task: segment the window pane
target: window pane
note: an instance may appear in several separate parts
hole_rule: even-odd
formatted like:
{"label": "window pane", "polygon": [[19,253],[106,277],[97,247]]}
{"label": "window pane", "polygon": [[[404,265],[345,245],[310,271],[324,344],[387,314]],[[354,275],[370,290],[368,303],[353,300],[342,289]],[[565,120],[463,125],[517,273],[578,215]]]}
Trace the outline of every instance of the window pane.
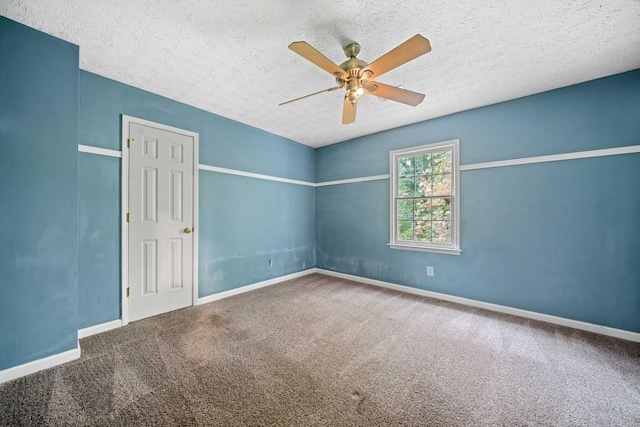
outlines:
{"label": "window pane", "polygon": [[403,157],[398,159],[398,172],[400,177],[404,176],[406,177],[414,175],[414,157]]}
{"label": "window pane", "polygon": [[418,220],[418,219],[425,220],[430,220],[432,216],[432,204],[431,199],[416,199],[415,202],[415,219]]}
{"label": "window pane", "polygon": [[433,242],[438,243],[450,244],[451,242],[450,222],[446,221],[432,221],[432,236]]}
{"label": "window pane", "polygon": [[409,241],[413,240],[413,221],[398,221],[398,240]]}
{"label": "window pane", "polygon": [[432,191],[432,180],[433,176],[429,175],[416,176],[417,185],[416,192],[416,196],[431,196],[433,192]]}
{"label": "window pane", "polygon": [[451,174],[443,174],[439,175],[432,175],[433,183],[433,195],[447,195],[452,194],[451,185]]}
{"label": "window pane", "polygon": [[452,153],[450,149],[446,151],[438,152],[431,154],[431,166],[432,170],[431,173],[436,174],[450,173],[452,169]]}
{"label": "window pane", "polygon": [[431,154],[424,154],[426,155],[416,156],[415,159],[415,175],[424,175],[430,173],[430,160]]}
{"label": "window pane", "polygon": [[451,221],[451,198],[434,198],[431,199],[433,215],[433,220],[438,220]]}
{"label": "window pane", "polygon": [[413,197],[415,193],[415,185],[413,176],[410,178],[399,178],[398,197]]}
{"label": "window pane", "polygon": [[415,240],[423,242],[431,242],[432,240],[431,221],[415,221]]}
{"label": "window pane", "polygon": [[414,218],[413,210],[414,210],[414,200],[397,200],[397,211],[398,219],[411,220]]}
{"label": "window pane", "polygon": [[450,249],[458,250],[459,230],[452,228],[457,226],[459,215],[455,191],[459,172],[454,161],[459,154],[457,140],[439,143],[390,152],[392,167],[397,170],[391,177],[391,203],[395,203],[392,210],[395,216],[391,219],[393,243],[398,243],[400,248],[409,248],[417,250],[434,251],[441,249]]}

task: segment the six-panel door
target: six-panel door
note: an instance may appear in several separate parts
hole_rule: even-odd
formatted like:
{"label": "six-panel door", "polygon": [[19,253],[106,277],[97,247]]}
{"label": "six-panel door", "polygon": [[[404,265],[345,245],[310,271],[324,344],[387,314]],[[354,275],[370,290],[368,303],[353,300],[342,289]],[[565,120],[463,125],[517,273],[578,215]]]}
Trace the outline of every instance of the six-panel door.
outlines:
{"label": "six-panel door", "polygon": [[130,216],[128,235],[129,268],[128,280],[130,291],[128,303],[129,320],[133,321],[192,305],[193,273],[193,207],[194,141],[193,137],[130,122],[129,133],[132,142],[129,151],[129,192],[128,209]]}

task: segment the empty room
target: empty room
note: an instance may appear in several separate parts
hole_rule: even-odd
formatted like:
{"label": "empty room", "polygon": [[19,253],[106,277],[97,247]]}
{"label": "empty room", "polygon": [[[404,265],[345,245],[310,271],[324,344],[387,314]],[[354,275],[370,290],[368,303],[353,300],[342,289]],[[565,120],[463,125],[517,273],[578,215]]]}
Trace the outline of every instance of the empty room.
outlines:
{"label": "empty room", "polygon": [[640,426],[640,3],[636,0],[396,1],[2,0],[0,12],[0,426]]}

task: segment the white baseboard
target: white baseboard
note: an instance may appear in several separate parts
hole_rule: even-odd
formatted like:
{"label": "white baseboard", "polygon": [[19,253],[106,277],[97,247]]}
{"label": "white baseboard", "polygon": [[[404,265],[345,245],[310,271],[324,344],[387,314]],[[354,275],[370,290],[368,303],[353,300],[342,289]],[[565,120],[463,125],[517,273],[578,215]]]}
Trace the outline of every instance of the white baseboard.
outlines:
{"label": "white baseboard", "polygon": [[78,330],[78,339],[80,339],[93,335],[104,332],[121,327],[122,327],[122,320],[120,319],[115,320],[96,325]]}
{"label": "white baseboard", "polygon": [[425,290],[397,284],[322,269],[315,269],[317,273],[362,283],[395,290],[402,292],[438,299],[497,312],[554,324],[622,339],[636,342],[640,342],[640,333],[613,328],[595,324],[559,317],[480,301]]}
{"label": "white baseboard", "polygon": [[197,299],[197,305],[199,305],[215,301],[236,295],[251,291],[278,283],[312,274],[317,272],[318,269],[312,268],[306,270],[283,276],[281,276],[264,281],[244,286],[227,291],[217,293]]}
{"label": "white baseboard", "polygon": [[40,359],[17,366],[4,370],[0,371],[0,384],[31,374],[78,359],[81,355],[80,346],[78,342],[77,348],[53,355]]}

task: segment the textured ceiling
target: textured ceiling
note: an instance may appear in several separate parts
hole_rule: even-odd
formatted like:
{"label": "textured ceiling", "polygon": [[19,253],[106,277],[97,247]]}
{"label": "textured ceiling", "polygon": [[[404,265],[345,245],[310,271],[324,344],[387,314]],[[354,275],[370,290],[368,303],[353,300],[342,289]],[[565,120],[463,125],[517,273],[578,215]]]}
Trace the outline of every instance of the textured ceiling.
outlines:
{"label": "textured ceiling", "polygon": [[[621,72],[640,68],[640,0],[581,1],[559,0],[485,0],[481,1],[367,0],[300,1],[292,0],[88,0],[1,0],[0,13],[12,19],[79,45],[82,69],[162,95],[314,147],[321,146],[420,121]],[[429,38],[433,51],[381,77],[379,81],[427,94],[424,102],[415,108],[369,96],[360,99],[356,124],[341,125],[343,91],[327,93],[279,108],[278,103],[336,85],[332,77],[286,48],[293,41],[305,40],[335,62],[343,62],[342,46],[354,40],[363,45],[359,57],[370,62],[417,33]]]}

